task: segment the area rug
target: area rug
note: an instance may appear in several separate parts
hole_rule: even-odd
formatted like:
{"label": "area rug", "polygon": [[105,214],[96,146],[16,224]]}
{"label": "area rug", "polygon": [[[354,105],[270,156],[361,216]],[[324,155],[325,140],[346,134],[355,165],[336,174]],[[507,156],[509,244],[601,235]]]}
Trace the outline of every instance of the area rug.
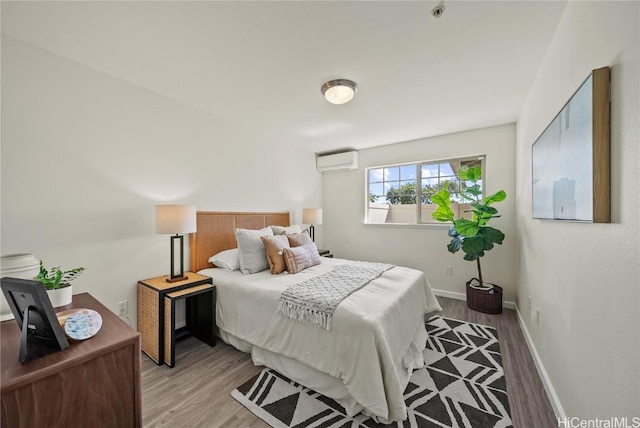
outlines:
{"label": "area rug", "polygon": [[372,427],[387,426],[401,428],[443,427],[500,428],[512,426],[505,381],[497,334],[494,328],[436,316],[426,323],[429,336],[424,354],[425,366],[413,373],[404,394],[409,417],[406,421],[385,425],[375,423],[372,419],[362,414],[351,417],[347,416],[341,406],[331,399],[291,381],[273,370],[265,369],[255,377],[233,391],[231,395],[248,409],[271,426],[276,428],[295,427],[323,428]]}

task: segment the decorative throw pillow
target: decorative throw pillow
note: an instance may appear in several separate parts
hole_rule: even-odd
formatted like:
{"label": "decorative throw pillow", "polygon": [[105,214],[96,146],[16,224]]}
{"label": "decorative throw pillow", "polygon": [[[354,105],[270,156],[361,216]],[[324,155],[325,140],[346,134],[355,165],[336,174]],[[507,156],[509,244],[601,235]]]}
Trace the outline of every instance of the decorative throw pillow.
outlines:
{"label": "decorative throw pillow", "polygon": [[282,235],[276,235],[274,236],[262,236],[261,239],[264,245],[270,269],[272,274],[279,274],[286,270],[286,265],[283,254],[283,248],[289,248],[289,242],[286,236]]}
{"label": "decorative throw pillow", "polygon": [[271,227],[267,227],[259,230],[237,229],[235,231],[239,253],[240,268],[243,274],[250,274],[260,272],[269,268],[269,264],[267,258],[264,246],[261,240],[261,236],[274,236]]}
{"label": "decorative throw pillow", "polygon": [[273,225],[271,227],[273,231],[274,235],[293,234],[302,232],[300,225],[294,225],[287,227]]}
{"label": "decorative throw pillow", "polygon": [[296,247],[305,245],[312,244],[313,242],[307,230],[306,230],[301,233],[291,234],[293,235],[286,235],[289,241],[290,247]]}
{"label": "decorative throw pillow", "polygon": [[287,269],[292,274],[297,273],[307,268],[317,265],[321,263],[320,256],[314,243],[291,248],[284,248],[283,253]]}
{"label": "decorative throw pillow", "polygon": [[240,269],[239,252],[237,248],[231,249],[222,251],[211,257],[210,257],[208,261],[216,266],[225,270],[232,271]]}

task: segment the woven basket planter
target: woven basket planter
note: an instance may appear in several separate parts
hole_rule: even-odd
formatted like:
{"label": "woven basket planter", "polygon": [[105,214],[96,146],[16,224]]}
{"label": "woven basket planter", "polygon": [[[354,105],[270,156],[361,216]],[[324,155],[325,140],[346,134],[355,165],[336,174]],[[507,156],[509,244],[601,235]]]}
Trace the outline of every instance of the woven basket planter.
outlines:
{"label": "woven basket planter", "polygon": [[466,290],[467,304],[469,308],[480,312],[492,314],[498,314],[502,313],[503,289],[499,286],[491,284],[492,288],[485,290],[476,288],[471,286],[472,279],[466,283]]}

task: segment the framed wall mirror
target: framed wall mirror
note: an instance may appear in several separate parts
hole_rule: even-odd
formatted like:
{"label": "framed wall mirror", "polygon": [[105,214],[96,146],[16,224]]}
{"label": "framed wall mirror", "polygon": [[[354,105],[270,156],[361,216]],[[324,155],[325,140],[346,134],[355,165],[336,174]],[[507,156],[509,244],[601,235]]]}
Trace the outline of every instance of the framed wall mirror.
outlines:
{"label": "framed wall mirror", "polygon": [[610,67],[604,67],[592,71],[574,94],[534,143],[532,147],[532,218],[551,220],[603,223],[611,222],[610,208]]}

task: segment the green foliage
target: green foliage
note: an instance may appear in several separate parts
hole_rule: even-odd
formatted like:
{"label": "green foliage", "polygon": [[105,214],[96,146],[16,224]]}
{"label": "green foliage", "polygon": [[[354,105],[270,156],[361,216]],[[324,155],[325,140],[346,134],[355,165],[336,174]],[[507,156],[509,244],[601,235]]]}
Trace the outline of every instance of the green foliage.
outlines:
{"label": "green foliage", "polygon": [[438,207],[431,216],[436,220],[442,222],[452,222],[448,235],[452,238],[446,249],[454,254],[460,250],[464,252],[464,260],[477,261],[479,281],[483,284],[481,268],[479,259],[496,244],[501,244],[506,236],[499,230],[485,225],[493,218],[500,217],[496,208],[492,204],[503,201],[506,197],[506,193],[502,190],[483,199],[481,197],[482,191],[481,186],[478,182],[482,177],[482,171],[480,166],[466,167],[462,166],[459,170],[458,174],[461,180],[473,183],[461,188],[460,195],[462,199],[471,203],[472,219],[460,218],[456,219],[455,214],[451,208],[450,194],[446,187],[441,190],[430,199]]}
{"label": "green foliage", "polygon": [[84,267],[77,268],[61,272],[60,267],[54,267],[48,270],[44,266],[41,259],[39,273],[36,277],[44,286],[48,290],[63,288],[69,286],[71,282],[79,276],[85,269]]}
{"label": "green foliage", "polygon": [[409,184],[404,184],[398,187],[396,186],[390,188],[387,192],[386,196],[388,201],[392,204],[416,204],[416,187],[415,183],[407,183]]}
{"label": "green foliage", "polygon": [[[390,203],[395,205],[400,204],[416,204],[417,198],[416,187],[416,183],[408,183],[398,186],[394,186],[389,189],[386,194],[386,198]],[[426,204],[432,203],[432,199],[438,191],[437,186],[431,185],[424,185],[420,195],[421,203]]]}

